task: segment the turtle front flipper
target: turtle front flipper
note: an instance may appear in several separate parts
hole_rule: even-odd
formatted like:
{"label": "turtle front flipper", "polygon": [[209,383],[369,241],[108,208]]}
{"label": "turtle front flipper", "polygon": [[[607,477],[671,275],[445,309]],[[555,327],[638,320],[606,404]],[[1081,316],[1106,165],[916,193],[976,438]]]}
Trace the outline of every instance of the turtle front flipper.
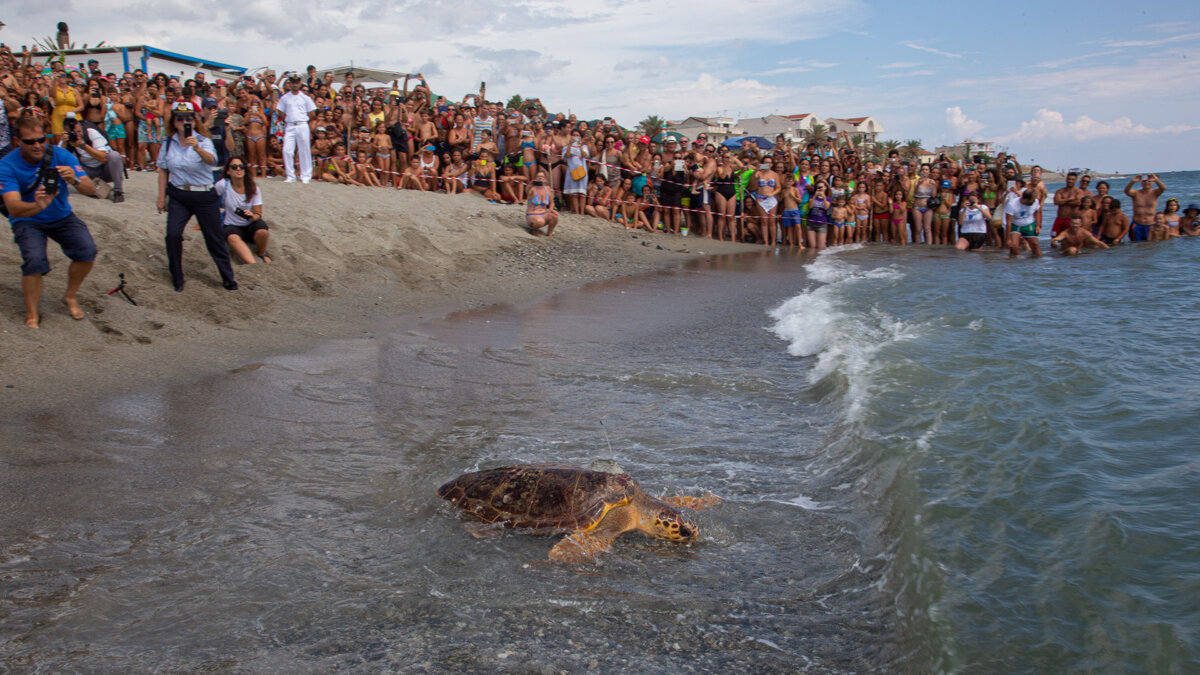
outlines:
{"label": "turtle front flipper", "polygon": [[551,550],[549,554],[549,560],[571,564],[580,564],[590,562],[597,555],[609,550],[616,536],[614,533],[604,532],[575,532],[563,538]]}
{"label": "turtle front flipper", "polygon": [[711,493],[707,493],[699,497],[687,496],[673,496],[660,498],[660,501],[677,508],[687,508],[693,510],[703,510],[716,505],[723,501],[719,496]]}

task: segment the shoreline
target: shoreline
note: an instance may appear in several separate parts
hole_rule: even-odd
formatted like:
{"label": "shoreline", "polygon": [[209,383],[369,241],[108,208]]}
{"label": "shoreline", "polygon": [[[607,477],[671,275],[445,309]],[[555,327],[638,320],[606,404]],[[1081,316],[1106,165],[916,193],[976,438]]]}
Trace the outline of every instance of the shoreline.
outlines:
{"label": "shoreline", "polygon": [[[491,204],[470,195],[458,196],[314,183],[307,185],[261,180],[273,264],[234,264],[240,291],[224,291],[197,230],[185,231],[183,293],[174,293],[167,274],[163,244],[163,218],[153,207],[157,176],[133,172],[126,182],[126,203],[118,204],[71,195],[73,209],[88,225],[100,251],[94,268],[78,294],[86,318],[71,321],[60,301],[67,261],[53,242],[48,245],[51,265],[41,303],[42,328],[24,328],[16,244],[0,246],[0,264],[9,272],[0,278],[0,358],[2,403],[11,416],[25,416],[118,395],[168,381],[185,381],[222,369],[235,369],[269,355],[303,350],[324,341],[374,334],[387,321],[427,312],[447,312],[493,304],[524,302],[585,283],[657,270],[694,257],[760,250],[752,245],[634,231],[587,216],[564,215],[553,238],[531,235],[523,226],[523,206]],[[107,292],[116,286],[122,272],[137,306]]]}

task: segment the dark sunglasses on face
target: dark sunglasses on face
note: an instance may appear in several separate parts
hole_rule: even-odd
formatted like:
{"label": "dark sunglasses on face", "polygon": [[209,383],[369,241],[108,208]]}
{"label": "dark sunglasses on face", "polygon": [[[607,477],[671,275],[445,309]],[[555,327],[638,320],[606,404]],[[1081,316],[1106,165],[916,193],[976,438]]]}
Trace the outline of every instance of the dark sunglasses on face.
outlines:
{"label": "dark sunglasses on face", "polygon": [[44,134],[43,136],[35,138],[22,138],[21,142],[26,145],[34,145],[43,143],[47,142],[47,138]]}
{"label": "dark sunglasses on face", "polygon": [[245,166],[241,164],[232,164],[228,166],[229,171],[230,170],[244,170]]}

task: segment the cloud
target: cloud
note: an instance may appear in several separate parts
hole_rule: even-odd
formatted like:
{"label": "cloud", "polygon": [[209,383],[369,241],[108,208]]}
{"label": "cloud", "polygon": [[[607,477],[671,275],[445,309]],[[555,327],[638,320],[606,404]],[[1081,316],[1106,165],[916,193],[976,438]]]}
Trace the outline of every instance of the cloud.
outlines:
{"label": "cloud", "polygon": [[1194,40],[1200,37],[1200,33],[1188,33],[1152,40],[1107,41],[1103,43],[1109,46],[1125,48],[1130,47],[1136,47],[1159,46],[1165,44],[1190,40]]}
{"label": "cloud", "polygon": [[955,139],[964,138],[969,138],[983,129],[986,125],[978,121],[969,119],[960,106],[947,107],[945,113],[947,125],[949,126]]}
{"label": "cloud", "polygon": [[1033,67],[1046,68],[1059,68],[1068,64],[1108,55],[1122,53],[1123,49],[1115,49],[1097,52],[1059,59],[1051,59],[1038,63]]}
{"label": "cloud", "polygon": [[953,53],[940,50],[933,48],[920,45],[911,42],[901,43],[907,47],[917,50],[949,58],[961,58],[962,54]]}
{"label": "cloud", "polygon": [[996,142],[1061,141],[1086,141],[1105,138],[1160,134],[1179,133],[1200,129],[1200,126],[1178,125],[1168,125],[1156,128],[1134,123],[1129,117],[1120,117],[1108,122],[1101,122],[1085,115],[1079,116],[1074,122],[1067,122],[1061,112],[1043,108],[1038,110],[1033,119],[1022,123],[1019,129],[1012,134],[996,138]]}
{"label": "cloud", "polygon": [[469,46],[463,46],[462,49],[477,60],[488,64],[486,71],[486,80],[499,84],[507,83],[510,76],[534,80],[544,78],[561,70],[570,65],[570,61],[555,59],[532,49],[497,49]]}
{"label": "cloud", "polygon": [[669,119],[680,118],[690,115],[719,114],[724,111],[750,110],[766,108],[793,93],[791,89],[764,84],[755,79],[741,78],[726,81],[708,73],[703,73],[694,80],[674,82],[643,91],[638,102],[642,108]]}
{"label": "cloud", "polygon": [[930,69],[924,69],[920,70],[916,70],[904,72],[880,74],[876,77],[883,78],[893,78],[919,76],[928,76],[936,74],[937,71]]}
{"label": "cloud", "polygon": [[898,62],[894,62],[880,66],[881,69],[889,69],[912,68],[922,65],[922,62],[908,62],[900,61]]}

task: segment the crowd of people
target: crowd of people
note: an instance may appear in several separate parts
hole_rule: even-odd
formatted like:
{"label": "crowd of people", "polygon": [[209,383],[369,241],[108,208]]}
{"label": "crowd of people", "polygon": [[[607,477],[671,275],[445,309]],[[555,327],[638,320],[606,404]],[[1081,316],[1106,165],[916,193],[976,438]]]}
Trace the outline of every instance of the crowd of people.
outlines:
{"label": "crowd of people", "polygon": [[454,101],[435,94],[422,74],[370,89],[348,72],[339,83],[332,74],[262,72],[233,79],[181,78],[143,72],[102,73],[94,60],[79,70],[67,68],[61,59],[36,64],[29,52],[19,55],[0,47],[0,157],[19,146],[15,131],[21,118],[35,118],[46,130],[46,140],[76,159],[81,172],[114,201],[123,201],[123,176],[127,170],[160,172],[159,209],[169,213],[167,244],[175,289],[182,289],[178,242],[184,223],[195,216],[227,288],[234,289],[228,249],[244,262],[268,261],[261,199],[254,182],[272,176],[305,183],[315,180],[347,185],[475,195],[491,201],[524,204],[530,231],[553,235],[560,210],[603,219],[627,228],[770,245],[815,249],[861,242],[942,245],[973,251],[989,246],[1039,255],[1043,205],[1052,199],[1058,210],[1051,243],[1069,254],[1093,246],[1200,234],[1197,205],[1181,210],[1175,199],[1157,208],[1165,187],[1157,176],[1137,176],[1122,190],[1132,203],[1131,221],[1108,183],[1073,174],[1051,197],[1037,165],[1027,171],[1010,155],[953,160],[943,155],[930,165],[901,161],[898,151],[874,160],[846,134],[805,143],[745,141],[735,148],[711,142],[702,133],[692,142],[668,131],[625,129],[609,118],[589,123],[572,115],[550,114],[538,99],[488,102],[485,87]]}

